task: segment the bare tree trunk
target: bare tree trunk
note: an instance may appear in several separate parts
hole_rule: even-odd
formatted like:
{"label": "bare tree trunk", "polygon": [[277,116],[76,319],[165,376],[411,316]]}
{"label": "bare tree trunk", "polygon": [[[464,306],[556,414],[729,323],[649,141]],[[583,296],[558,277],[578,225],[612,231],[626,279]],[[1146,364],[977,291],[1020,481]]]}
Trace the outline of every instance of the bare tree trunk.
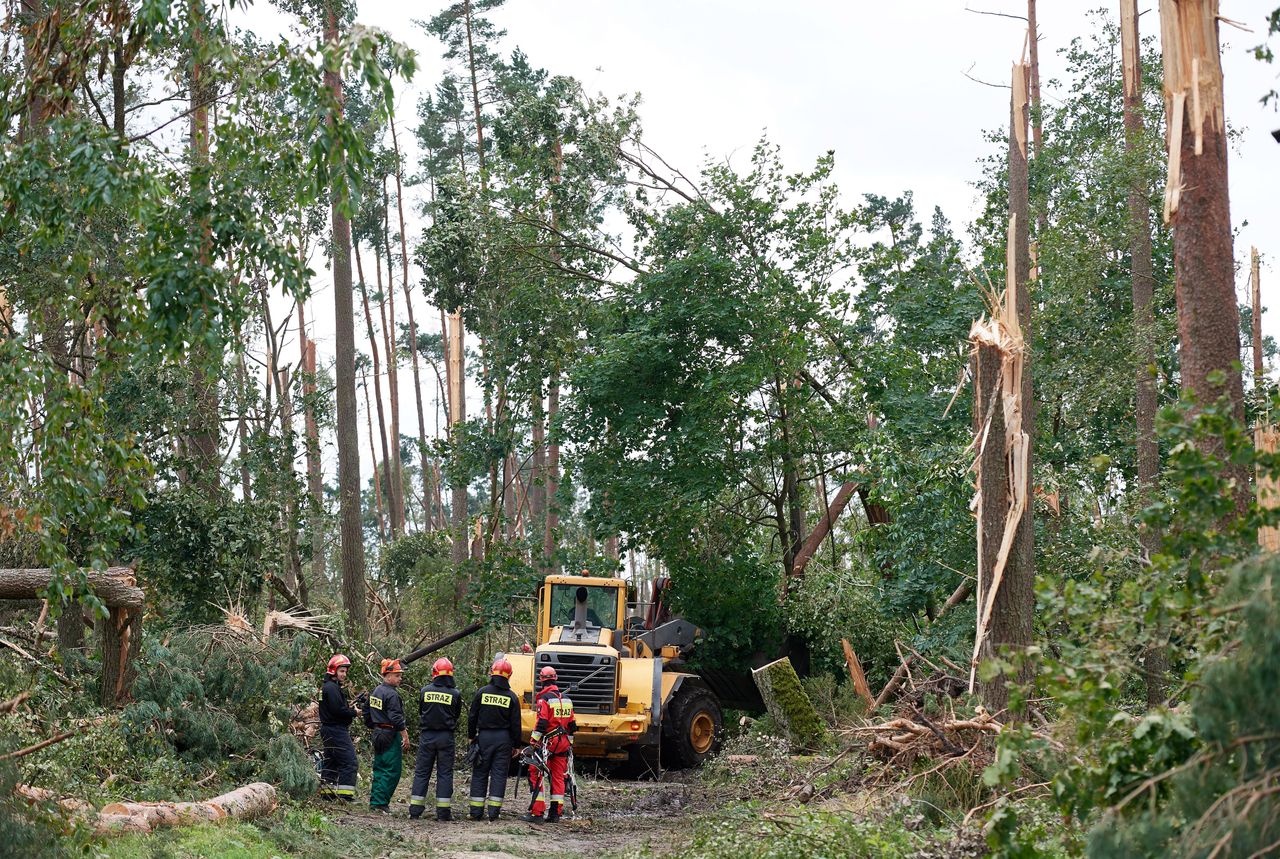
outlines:
{"label": "bare tree trunk", "polygon": [[[371,309],[367,291],[367,285],[363,277],[362,260],[358,242],[355,242],[354,249],[363,308],[371,351],[373,366],[373,387],[378,419],[378,429],[381,442],[383,467],[384,473],[391,459],[380,380],[382,373],[378,342],[372,322]],[[393,512],[390,524],[390,535],[393,540],[397,535],[396,525]],[[378,289],[382,290],[380,261],[378,267]],[[367,375],[365,381],[367,402],[369,384]],[[381,503],[382,491],[378,483],[379,503]],[[378,460],[374,455],[375,473]],[[382,531],[380,512],[380,532]],[[375,258],[378,251],[375,246]],[[394,509],[394,502],[389,505]],[[370,433],[373,427],[370,422]],[[371,447],[373,442],[371,434]]]}
{"label": "bare tree trunk", "polygon": [[[203,345],[193,344],[190,354],[192,369],[192,412],[189,445],[194,458],[193,469],[194,482],[207,497],[216,497],[220,489],[220,422],[217,372],[210,377],[210,366],[215,359]],[[190,67],[190,106],[191,194],[198,199],[209,195],[210,148],[208,107],[211,89],[200,54],[204,50],[207,16],[203,0],[190,0],[189,11],[193,50]],[[200,222],[200,265],[206,269],[212,266],[212,237],[210,225],[206,219]]]}
{"label": "bare tree trunk", "polygon": [[363,375],[363,384],[366,403],[366,414],[368,426],[370,451],[373,462],[373,491],[375,502],[379,540],[384,544],[387,540],[387,536],[380,471],[374,443],[374,437],[372,423],[372,410],[370,406],[368,375],[366,371]]}
{"label": "bare tree trunk", "polygon": [[388,387],[391,422],[391,457],[387,466],[390,479],[389,492],[393,533],[399,535],[404,533],[405,516],[403,490],[403,474],[400,450],[400,433],[398,383],[398,355],[396,334],[395,293],[393,281],[393,260],[391,250],[389,230],[389,201],[387,177],[383,177],[383,188],[384,219],[383,226],[384,249],[387,263],[387,287],[385,291],[380,289],[379,308],[383,323],[383,333],[387,359]]}
{"label": "bare tree trunk", "polygon": [[[1136,426],[1137,478],[1140,503],[1144,506],[1151,498],[1159,474],[1159,454],[1155,431],[1157,400],[1154,375],[1155,341],[1153,303],[1154,287],[1150,215],[1147,189],[1139,170],[1131,176],[1128,199],[1136,376]],[[1125,150],[1135,165],[1144,132],[1141,89],[1141,55],[1138,22],[1137,0],[1121,0],[1121,29]],[[1147,647],[1143,656],[1148,707],[1154,707],[1163,703],[1166,693],[1167,656],[1163,647],[1157,643]],[[1139,532],[1139,541],[1144,555],[1149,558],[1159,549],[1160,535],[1154,528],[1142,527]]]}
{"label": "bare tree trunk", "polygon": [[306,445],[307,476],[309,499],[309,528],[311,547],[311,577],[316,580],[323,580],[325,569],[323,530],[324,503],[319,435],[314,406],[316,391],[316,343],[307,337],[304,304],[300,302],[298,306],[300,336],[303,366],[304,426]]}
{"label": "bare tree trunk", "polygon": [[288,484],[283,502],[282,515],[286,541],[283,580],[287,589],[294,593],[298,592],[301,562],[298,551],[297,530],[295,519],[294,460],[296,445],[293,427],[293,409],[290,391],[290,371],[286,368],[279,371],[279,388],[281,400],[281,423],[282,439],[288,472]]}
{"label": "bare tree trunk", "polygon": [[[343,605],[350,618],[350,632],[359,639],[368,635],[365,572],[360,503],[360,474],[355,383],[354,313],[350,257],[351,241],[350,223],[335,194],[331,207],[334,285],[335,300],[337,429]],[[325,12],[325,41],[335,48],[339,40],[337,0],[327,0]],[[323,72],[326,84],[341,111],[343,96],[342,80],[337,70]],[[337,119],[331,115],[325,120],[331,124]]]}
{"label": "bare tree trunk", "polygon": [[532,436],[532,449],[529,486],[527,491],[529,499],[529,521],[534,528],[542,525],[545,517],[547,496],[545,477],[545,460],[546,456],[544,400],[540,380],[534,393],[531,410]]}
{"label": "bare tree trunk", "polygon": [[[449,317],[451,331],[448,354],[450,393],[449,400],[451,436],[455,449],[461,447],[463,427],[466,418],[465,395],[464,341],[465,335],[461,310],[455,310]],[[461,573],[461,565],[468,559],[470,552],[468,529],[468,488],[466,478],[456,468],[452,482],[451,505],[453,536],[451,559],[458,566],[457,595],[460,598],[465,589],[465,581]]]}
{"label": "bare tree trunk", "polygon": [[410,347],[418,430],[418,442],[424,511],[429,531],[431,519],[430,505],[432,496],[430,471],[428,467],[428,460],[418,345],[418,336],[409,281],[409,268],[402,180],[402,164],[395,121],[390,123],[395,159],[395,172],[402,264],[402,282],[409,325]]}
{"label": "bare tree trunk", "polygon": [[1257,247],[1251,247],[1250,279],[1252,308],[1251,329],[1253,364],[1253,382],[1256,396],[1260,401],[1265,392],[1265,374],[1263,354],[1262,313],[1263,312],[1260,288],[1260,265]]}
{"label": "bare tree trunk", "polygon": [[[1172,225],[1179,329],[1182,388],[1197,410],[1225,399],[1232,415],[1243,425],[1244,411],[1238,307],[1234,285],[1233,243],[1229,209],[1227,148],[1218,31],[1218,3],[1214,0],[1161,0],[1160,9],[1164,63],[1164,93],[1168,121],[1169,177],[1165,203],[1166,220]],[[1226,461],[1223,439],[1211,437],[1202,441],[1202,450],[1222,461],[1223,476],[1234,480],[1234,500],[1238,516],[1247,510],[1251,495],[1248,467]]]}
{"label": "bare tree trunk", "polygon": [[[558,434],[552,431],[548,440],[546,478],[546,509],[543,552],[545,565],[549,573],[554,574],[559,573],[559,564],[557,554],[557,537],[559,525],[559,509],[557,499],[559,471],[559,447]],[[548,399],[547,422],[549,430],[553,425],[559,408],[560,384],[559,367],[552,369]]]}
{"label": "bare tree trunk", "polygon": [[1042,148],[1042,133],[1041,100],[1038,54],[1038,30],[1036,10],[1036,0],[1028,0],[1028,34],[1029,56],[1030,110],[1031,114],[1033,154],[1038,155]]}

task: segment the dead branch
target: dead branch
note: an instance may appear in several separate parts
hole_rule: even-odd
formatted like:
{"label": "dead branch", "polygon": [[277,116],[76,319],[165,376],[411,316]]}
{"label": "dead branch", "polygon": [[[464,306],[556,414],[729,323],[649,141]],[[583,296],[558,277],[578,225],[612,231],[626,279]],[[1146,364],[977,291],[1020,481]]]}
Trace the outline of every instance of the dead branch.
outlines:
{"label": "dead branch", "polygon": [[74,729],[59,734],[35,744],[0,756],[0,760],[7,760],[22,757],[35,752],[52,745],[63,741],[75,735],[78,731]]}

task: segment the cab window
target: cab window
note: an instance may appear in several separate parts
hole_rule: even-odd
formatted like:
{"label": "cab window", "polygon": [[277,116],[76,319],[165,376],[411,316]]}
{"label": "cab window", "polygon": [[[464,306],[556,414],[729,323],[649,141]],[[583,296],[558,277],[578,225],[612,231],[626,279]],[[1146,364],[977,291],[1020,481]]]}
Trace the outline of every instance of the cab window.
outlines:
{"label": "cab window", "polygon": [[[591,626],[609,628],[617,628],[617,595],[615,587],[587,587],[587,623]],[[574,623],[575,595],[579,585],[557,584],[552,586],[550,613],[550,626],[570,626]]]}

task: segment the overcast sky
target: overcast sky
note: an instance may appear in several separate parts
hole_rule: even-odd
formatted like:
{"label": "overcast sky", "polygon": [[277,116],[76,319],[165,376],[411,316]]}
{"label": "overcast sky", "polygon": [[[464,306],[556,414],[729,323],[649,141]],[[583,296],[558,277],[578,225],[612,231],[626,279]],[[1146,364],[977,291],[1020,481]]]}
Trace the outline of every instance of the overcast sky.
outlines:
{"label": "overcast sky", "polygon": [[[1009,91],[975,83],[964,75],[1004,84],[1024,45],[1024,21],[966,12],[966,0],[902,0],[898,2],[799,0],[789,3],[740,0],[512,0],[491,16],[507,33],[503,48],[523,48],[535,65],[580,79],[589,91],[642,94],[641,116],[647,142],[672,164],[692,175],[707,157],[745,165],[753,145],[766,131],[792,169],[806,168],[827,149],[836,151],[837,180],[849,206],[866,193],[893,195],[912,190],[923,219],[938,204],[960,233],[976,212],[977,161],[992,150],[982,132],[1007,124]],[[1265,16],[1278,0],[1224,0],[1221,14],[1254,28],[1253,34],[1222,26],[1227,118],[1243,135],[1230,161],[1232,219],[1238,226],[1236,259],[1245,260],[1252,243],[1264,254],[1263,303],[1280,308],[1280,269],[1270,261],[1280,252],[1280,146],[1269,133],[1280,126],[1280,114],[1259,104],[1261,94],[1276,85],[1280,67],[1258,63],[1247,50],[1261,39]],[[413,23],[445,7],[442,1],[359,0],[358,22],[384,29],[419,52],[419,70],[413,82],[398,91],[401,146],[409,139],[419,97],[433,88],[444,68],[440,45]],[[1093,27],[1089,10],[1118,7],[1116,0],[1040,0],[1039,10],[1041,78],[1046,102],[1060,95],[1050,83],[1064,71],[1058,51]],[[322,363],[332,356],[332,290],[323,259],[312,263],[318,273],[312,310]],[[402,431],[416,435],[408,368],[401,374]],[[1008,0],[967,0],[972,8],[1025,15],[1025,3]],[[1159,35],[1155,0],[1140,0],[1143,35]],[[439,314],[415,301],[420,326],[437,331]],[[1277,333],[1275,313],[1263,317],[1266,332]],[[362,442],[365,475],[371,471],[366,442]]]}

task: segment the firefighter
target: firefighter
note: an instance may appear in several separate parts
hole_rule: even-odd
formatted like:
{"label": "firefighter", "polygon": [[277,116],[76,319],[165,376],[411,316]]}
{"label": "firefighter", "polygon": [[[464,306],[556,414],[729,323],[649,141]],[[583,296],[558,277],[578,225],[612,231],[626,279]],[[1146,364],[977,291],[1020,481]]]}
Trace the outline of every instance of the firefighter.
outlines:
{"label": "firefighter", "polygon": [[349,726],[358,713],[349,701],[343,685],[349,671],[350,661],[344,654],[336,654],[329,660],[322,683],[318,711],[323,749],[322,781],[328,788],[328,794],[353,803],[358,769],[358,762]]}
{"label": "firefighter", "polygon": [[371,692],[364,713],[365,724],[373,730],[373,771],[370,798],[370,810],[381,813],[389,813],[389,805],[401,777],[404,751],[409,750],[409,740],[402,703],[398,690],[403,674],[402,664],[396,659],[383,659],[380,672],[384,681]]}
{"label": "firefighter", "polygon": [[455,687],[453,663],[447,658],[441,657],[433,665],[431,683],[421,689],[419,695],[419,742],[410,801],[410,817],[415,820],[421,816],[426,805],[426,794],[434,767],[437,773],[435,806],[437,821],[451,821],[451,804],[455,755],[454,732],[461,714],[462,697]]}
{"label": "firefighter", "polygon": [[533,799],[528,813],[522,816],[524,821],[539,823],[544,821],[544,811],[550,806],[544,822],[555,823],[560,819],[564,802],[566,774],[572,745],[571,738],[577,728],[571,700],[560,692],[556,684],[557,674],[554,667],[547,665],[540,670],[539,677],[542,688],[536,699],[537,722],[531,736],[531,744],[541,746],[546,755],[551,784],[549,798],[546,793],[548,786],[542,784],[542,774],[536,769],[530,769],[530,786]]}
{"label": "firefighter", "polygon": [[497,820],[503,803],[513,748],[520,742],[521,732],[520,700],[510,688],[509,680],[513,671],[511,663],[500,655],[491,667],[490,682],[475,693],[469,709],[468,734],[471,743],[477,746],[477,754],[473,768],[470,788],[469,815],[472,820],[480,820],[486,815],[491,822]]}

